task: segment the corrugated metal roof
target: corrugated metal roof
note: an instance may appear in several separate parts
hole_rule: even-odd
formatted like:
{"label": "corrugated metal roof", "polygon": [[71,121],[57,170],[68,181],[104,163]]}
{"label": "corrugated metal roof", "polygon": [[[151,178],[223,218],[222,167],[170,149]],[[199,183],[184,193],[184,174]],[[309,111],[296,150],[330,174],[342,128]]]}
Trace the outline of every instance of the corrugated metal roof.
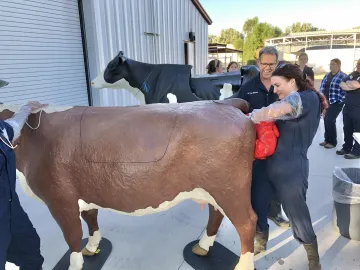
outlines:
{"label": "corrugated metal roof", "polygon": [[321,31],[303,32],[298,32],[290,33],[288,36],[287,34],[288,38],[290,35],[291,37],[296,36],[305,36],[314,35],[339,34],[351,34],[360,33],[360,29],[348,29],[346,30],[341,30],[325,31]]}

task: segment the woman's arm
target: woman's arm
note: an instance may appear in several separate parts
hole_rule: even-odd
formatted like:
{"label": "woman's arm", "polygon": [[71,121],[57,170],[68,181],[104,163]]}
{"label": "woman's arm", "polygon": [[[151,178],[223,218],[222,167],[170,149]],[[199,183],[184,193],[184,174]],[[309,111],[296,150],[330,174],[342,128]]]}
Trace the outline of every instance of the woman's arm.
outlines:
{"label": "woman's arm", "polygon": [[21,107],[19,111],[20,112],[15,113],[12,118],[5,120],[5,122],[9,124],[13,129],[14,137],[13,135],[12,141],[14,141],[20,136],[21,132],[22,129],[28,117],[32,112],[40,109],[47,106],[48,105],[41,104],[37,102],[29,102],[28,104]]}
{"label": "woman's arm", "polygon": [[253,110],[250,116],[251,120],[255,123],[259,123],[263,121],[269,122],[277,120],[286,120],[295,119],[301,115],[302,111],[302,101],[299,92],[294,92],[282,100],[274,103],[266,107],[261,108],[263,109]]}

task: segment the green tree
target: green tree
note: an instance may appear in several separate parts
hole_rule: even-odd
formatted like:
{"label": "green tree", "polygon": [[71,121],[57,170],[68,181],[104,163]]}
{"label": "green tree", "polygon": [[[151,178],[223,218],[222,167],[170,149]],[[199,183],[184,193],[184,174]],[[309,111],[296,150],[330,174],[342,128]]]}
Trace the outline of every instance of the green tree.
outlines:
{"label": "green tree", "polygon": [[229,29],[224,29],[222,30],[218,39],[219,43],[230,44],[231,44],[237,49],[242,49],[243,45],[244,35],[237,30],[232,28],[227,28]]}
{"label": "green tree", "polygon": [[247,62],[251,61],[256,59],[256,50],[264,46],[265,39],[274,37],[278,37],[282,35],[282,31],[280,28],[267,23],[258,23],[250,30],[249,31],[246,37],[244,44],[244,61]]}
{"label": "green tree", "polygon": [[218,37],[216,35],[210,34],[208,37],[208,43],[218,43]]}
{"label": "green tree", "polygon": [[218,36],[211,34],[208,37],[208,42],[211,43],[217,43],[232,44],[236,50],[237,49],[242,50],[244,42],[244,35],[237,30],[232,28],[227,28],[229,29],[222,29],[220,35],[221,36]]}
{"label": "green tree", "polygon": [[250,19],[248,19],[246,20],[243,26],[243,30],[244,34],[248,35],[253,29],[257,24],[258,26],[259,21],[258,17],[254,17]]}
{"label": "green tree", "polygon": [[319,31],[323,31],[326,29],[322,29],[314,26],[310,23],[305,23],[297,22],[285,28],[285,34],[288,34],[296,32],[304,32]]}

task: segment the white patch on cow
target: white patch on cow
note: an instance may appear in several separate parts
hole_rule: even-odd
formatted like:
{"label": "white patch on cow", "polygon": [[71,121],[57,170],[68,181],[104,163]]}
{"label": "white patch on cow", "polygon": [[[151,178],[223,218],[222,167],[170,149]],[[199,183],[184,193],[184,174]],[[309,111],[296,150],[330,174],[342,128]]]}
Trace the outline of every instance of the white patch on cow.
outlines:
{"label": "white patch on cow", "polygon": [[45,203],[37,196],[36,196],[29,186],[25,176],[24,175],[21,171],[17,170],[16,171],[16,176],[20,182],[20,184],[25,194],[26,194],[31,198],[35,199],[43,203]]}
{"label": "white patch on cow", "polygon": [[247,252],[246,254],[241,254],[239,263],[236,266],[234,270],[254,270],[254,253]]}
{"label": "white patch on cow", "polygon": [[233,95],[232,89],[232,85],[228,83],[224,83],[223,87],[220,91],[221,94],[219,100],[223,100]]}
{"label": "white patch on cow", "polygon": [[108,83],[104,80],[104,71],[102,71],[93,81],[92,79],[91,85],[93,88],[100,89],[107,88],[112,89],[119,90],[123,89],[128,91],[135,96],[135,98],[139,101],[140,105],[144,105],[145,103],[145,97],[143,93],[138,88],[134,88],[124,79],[119,80],[112,84]]}
{"label": "white patch on cow", "polygon": [[6,262],[5,265],[5,270],[19,270],[20,268],[14,264],[12,263]]}
{"label": "white patch on cow", "polygon": [[108,83],[104,80],[104,71],[103,71],[98,74],[98,76],[91,82],[91,86],[96,89],[108,88],[115,89],[121,89],[125,87],[126,87],[126,80],[124,80],[122,79],[112,84]]}
{"label": "white patch on cow", "polygon": [[213,246],[216,236],[217,235],[212,236],[208,236],[207,233],[206,229],[202,237],[199,242],[199,246],[203,249],[207,251],[209,251],[209,248]]}
{"label": "white patch on cow", "polygon": [[[118,213],[131,216],[142,216],[165,211],[188,199],[192,199],[190,200],[205,202],[212,205],[222,213],[225,218],[226,215],[221,207],[217,203],[215,200],[208,192],[201,188],[196,188],[189,192],[182,192],[177,195],[172,201],[166,201],[160,204],[158,208],[148,207],[145,209],[138,209],[133,212],[129,213],[116,210],[112,209],[104,208],[106,209]],[[92,203],[88,203],[81,199],[78,200],[79,208],[80,212],[89,210],[94,209],[102,209],[102,207]]]}
{"label": "white patch on cow", "polygon": [[169,103],[177,103],[177,99],[176,95],[172,94],[173,93],[168,93],[167,96],[168,100],[169,98]]}
{"label": "white patch on cow", "polygon": [[[56,112],[60,112],[68,110],[74,107],[71,106],[49,106],[42,109],[42,110],[48,114]],[[22,105],[17,105],[1,104],[0,107],[0,112],[4,111],[6,109],[15,113],[19,111]],[[32,113],[36,113],[40,111],[41,110],[37,110]]]}
{"label": "white patch on cow", "polygon": [[81,252],[77,253],[78,252],[72,252],[70,256],[70,265],[68,270],[80,270],[84,267],[83,266],[84,261],[83,256]]}
{"label": "white patch on cow", "polygon": [[88,242],[86,246],[86,249],[91,252],[95,253],[98,248],[100,242],[102,238],[100,233],[99,231],[95,231],[93,235],[94,236],[89,236],[89,238]]}

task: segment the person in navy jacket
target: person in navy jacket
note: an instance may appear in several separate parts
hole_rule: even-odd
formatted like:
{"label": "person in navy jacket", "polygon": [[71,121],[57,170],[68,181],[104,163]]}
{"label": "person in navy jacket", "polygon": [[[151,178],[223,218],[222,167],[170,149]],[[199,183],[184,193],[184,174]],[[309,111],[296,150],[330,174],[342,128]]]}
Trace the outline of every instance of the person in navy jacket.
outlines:
{"label": "person in navy jacket", "polygon": [[252,206],[258,217],[255,247],[255,255],[265,251],[267,247],[269,226],[267,220],[267,214],[272,196],[271,191],[276,192],[290,222],[294,238],[303,245],[307,253],[309,265],[309,270],[320,270],[321,268],[316,235],[314,231],[308,207],[306,203],[306,195],[308,186],[309,162],[307,155],[310,146],[318,129],[321,116],[328,106],[325,96],[314,88],[312,81],[308,79],[298,66],[290,64],[281,65],[273,72],[271,80],[275,93],[278,94],[280,100],[260,109],[253,110],[250,115],[251,120],[256,124],[263,121],[270,122],[275,122],[280,134],[274,154],[268,157],[266,171],[268,179],[254,180],[259,184],[252,189]]}
{"label": "person in navy jacket", "polygon": [[[228,99],[235,98],[240,98],[248,102],[250,107],[249,111],[250,113],[254,110],[270,105],[278,100],[278,95],[274,92],[274,88],[271,84],[271,76],[279,62],[279,54],[277,49],[272,46],[266,46],[259,51],[259,55],[258,64],[260,71],[258,75],[254,77],[242,86],[240,90]],[[274,222],[278,227],[289,228],[289,223],[286,218],[282,213],[281,205],[275,191],[273,196],[268,214],[268,218]],[[252,179],[252,189],[255,189],[257,185],[268,178],[266,171],[267,161],[258,159],[253,162]]]}
{"label": "person in navy jacket", "polygon": [[339,155],[343,155],[347,159],[360,159],[360,144],[356,140],[354,144],[353,135],[355,133],[360,133],[360,59],[359,59],[356,66],[356,70],[344,78],[340,85],[341,88],[346,91],[345,100],[345,105],[343,111],[343,119],[344,142],[342,149],[335,152]]}
{"label": "person in navy jacket", "polygon": [[[21,130],[27,118],[33,110],[37,110],[45,106],[37,102],[30,102],[26,105],[22,106],[19,112],[15,113],[13,117],[4,121],[0,119],[0,213],[0,269],[5,269],[6,260],[20,267],[20,270],[41,270],[44,260],[40,251],[40,239],[28,216],[23,209],[20,203],[16,190],[16,163],[13,142],[20,136]],[[6,86],[7,82],[0,80],[0,88]]]}

